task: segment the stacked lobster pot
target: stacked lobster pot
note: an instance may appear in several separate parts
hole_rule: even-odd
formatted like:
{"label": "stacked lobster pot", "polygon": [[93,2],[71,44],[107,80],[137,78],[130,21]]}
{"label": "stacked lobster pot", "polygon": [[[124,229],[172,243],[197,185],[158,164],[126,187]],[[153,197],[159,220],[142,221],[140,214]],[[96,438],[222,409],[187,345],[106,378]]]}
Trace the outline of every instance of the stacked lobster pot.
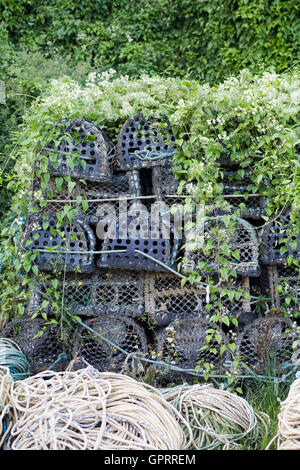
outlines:
{"label": "stacked lobster pot", "polygon": [[[117,260],[121,252],[107,241],[107,237],[97,237],[102,230],[105,236],[113,221],[118,221],[122,212],[126,213],[127,200],[138,200],[142,194],[138,174],[114,167],[115,149],[105,133],[84,119],[70,119],[57,124],[59,131],[58,145],[50,142],[42,151],[47,158],[50,178],[40,207],[34,200],[26,225],[22,242],[23,250],[33,254],[35,264],[46,276],[40,281],[41,275],[35,278],[36,285],[35,292],[29,302],[24,322],[32,321],[37,326],[27,330],[26,352],[30,344],[33,353],[38,336],[39,344],[45,341],[43,366],[48,369],[54,361],[53,350],[70,355],[79,354],[89,360],[92,356],[86,351],[95,350],[95,341],[99,343],[99,356],[95,363],[99,367],[115,370],[121,366],[120,357],[126,357],[121,351],[133,352],[138,349],[145,354],[147,347],[146,337],[143,327],[136,324],[136,319],[144,316],[143,277],[138,275],[138,267]],[[97,340],[89,341],[87,332],[83,335],[79,327],[75,332],[75,337],[71,339],[72,331],[66,328],[63,335],[53,320],[59,315],[67,319],[66,313],[79,316],[93,326]],[[112,261],[103,268],[102,255],[109,250],[113,251]],[[33,183],[33,192],[41,189],[38,167]],[[39,336],[36,331],[45,318],[51,322],[51,328],[44,325]],[[34,360],[37,354],[27,354]],[[104,335],[107,341],[104,346],[102,339]],[[19,337],[20,347],[22,347],[22,337]],[[57,310],[61,304],[62,312]],[[31,367],[36,370],[34,362]]]}
{"label": "stacked lobster pot", "polygon": [[[185,230],[183,217],[185,196],[178,196],[178,184],[172,170],[176,142],[168,121],[150,118],[138,113],[124,123],[114,145],[101,129],[84,119],[67,119],[57,124],[59,138],[45,146],[42,154],[47,158],[50,177],[46,190],[41,184],[39,166],[33,182],[33,193],[42,190],[43,199],[31,205],[22,242],[23,250],[29,252],[43,276],[35,276],[35,288],[27,307],[27,314],[16,324],[8,325],[7,335],[15,339],[28,355],[33,370],[64,366],[66,357],[80,357],[101,370],[121,371],[132,355],[149,356],[175,366],[176,370],[194,369],[209,364],[212,369],[223,370],[224,360],[232,358],[218,352],[232,339],[226,323],[210,321],[212,317],[236,317],[240,323],[236,331],[239,356],[262,369],[262,352],[261,337],[265,338],[271,349],[279,333],[282,337],[285,324],[258,318],[250,299],[253,292],[270,296],[273,307],[278,307],[281,301],[278,291],[278,278],[289,276],[287,289],[299,284],[295,275],[280,257],[270,227],[263,232],[260,245],[256,226],[262,225],[266,202],[260,195],[251,193],[251,172],[237,167],[226,155],[221,158],[222,170],[220,183],[226,204],[214,214],[209,214],[199,234]],[[76,328],[68,322],[62,332],[61,324],[71,315],[82,320]],[[191,273],[200,274],[203,282],[193,284],[185,279]],[[225,280],[222,269],[236,272],[234,282]],[[234,225],[228,229],[228,213],[233,213]],[[289,347],[291,339],[289,335],[283,344]],[[209,346],[206,336],[212,331]],[[285,258],[291,247],[286,246]],[[177,212],[174,205],[181,206]]]}

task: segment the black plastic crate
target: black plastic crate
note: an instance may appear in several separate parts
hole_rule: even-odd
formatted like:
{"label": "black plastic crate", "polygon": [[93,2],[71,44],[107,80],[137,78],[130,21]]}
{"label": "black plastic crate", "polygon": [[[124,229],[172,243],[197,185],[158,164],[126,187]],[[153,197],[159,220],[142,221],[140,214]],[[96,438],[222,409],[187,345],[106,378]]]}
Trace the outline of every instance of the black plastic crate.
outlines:
{"label": "black plastic crate", "polygon": [[68,272],[93,272],[95,269],[94,257],[95,243],[95,236],[90,226],[80,219],[74,218],[71,223],[68,222],[58,223],[55,214],[43,215],[45,216],[33,215],[29,217],[22,244],[24,250],[38,254],[34,262],[43,271],[57,271],[62,270]]}
{"label": "black plastic crate", "polygon": [[[110,180],[112,175],[111,162],[114,152],[112,144],[104,132],[100,130],[93,124],[84,119],[66,119],[59,123],[61,140],[58,146],[51,143],[43,149],[43,153],[49,157],[49,170],[53,176],[63,176],[67,175],[77,179],[80,178],[89,181],[105,182]],[[70,163],[70,158],[74,159],[74,165]]]}
{"label": "black plastic crate", "polygon": [[119,133],[117,145],[117,167],[122,170],[126,170],[148,168],[152,168],[156,166],[171,166],[173,153],[175,148],[175,139],[169,125],[166,121],[158,120],[151,118],[145,119],[142,113],[138,113],[134,117],[127,120]]}

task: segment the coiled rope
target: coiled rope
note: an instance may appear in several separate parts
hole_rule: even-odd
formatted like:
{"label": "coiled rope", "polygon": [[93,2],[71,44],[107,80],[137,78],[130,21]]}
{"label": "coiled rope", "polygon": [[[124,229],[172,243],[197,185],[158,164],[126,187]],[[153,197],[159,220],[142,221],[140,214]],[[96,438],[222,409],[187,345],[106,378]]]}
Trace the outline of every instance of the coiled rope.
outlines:
{"label": "coiled rope", "polygon": [[2,367],[0,365],[0,449],[2,449],[3,444],[11,429],[13,424],[12,415],[12,410],[9,393],[10,387],[13,381],[8,368]]}
{"label": "coiled rope", "polygon": [[[11,402],[15,417],[15,424],[11,431],[8,448],[15,450],[30,450],[111,450],[188,449],[192,439],[192,432],[189,425],[170,402],[166,401],[162,395],[150,386],[138,382],[134,379],[124,375],[106,372],[101,373],[89,365],[78,371],[69,370],[62,372],[45,371],[25,380],[14,382],[11,391]],[[180,423],[184,425],[185,433]]]}
{"label": "coiled rope", "polygon": [[257,439],[262,431],[268,427],[270,421],[268,415],[256,413],[250,405],[243,398],[228,391],[216,389],[209,385],[183,385],[169,390],[165,390],[163,394],[167,401],[173,404],[192,429],[193,435],[192,445],[194,449],[200,450],[215,449],[229,450],[238,448],[249,439]]}
{"label": "coiled rope", "polygon": [[25,355],[21,350],[18,345],[11,340],[6,338],[0,338],[0,367],[8,368],[13,380],[20,380],[26,378],[30,376],[30,367]]}
{"label": "coiled rope", "polygon": [[293,383],[290,388],[288,395],[285,401],[281,402],[281,408],[278,419],[277,450],[300,450],[300,379],[296,379]]}

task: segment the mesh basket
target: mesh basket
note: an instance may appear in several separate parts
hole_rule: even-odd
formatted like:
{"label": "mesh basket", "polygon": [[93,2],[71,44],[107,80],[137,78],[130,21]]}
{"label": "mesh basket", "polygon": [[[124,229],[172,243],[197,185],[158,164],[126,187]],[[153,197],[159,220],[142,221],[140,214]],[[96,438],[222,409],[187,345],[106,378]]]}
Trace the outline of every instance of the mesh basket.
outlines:
{"label": "mesh basket", "polygon": [[[33,202],[32,206],[38,210],[39,214],[58,213],[63,213],[67,205],[72,211],[73,215],[81,218],[90,223],[96,224],[106,209],[118,211],[127,199],[127,204],[130,204],[131,200],[141,196],[141,190],[138,172],[120,172],[113,175],[109,181],[105,182],[90,181],[85,183],[79,180],[70,194],[67,185],[64,181],[60,190],[57,189],[55,181],[52,177],[48,184],[47,190],[43,195],[43,203]],[[36,179],[33,186],[37,191],[39,183]]]}
{"label": "mesh basket", "polygon": [[[63,138],[57,148],[52,144],[42,150],[49,158],[49,169],[52,175],[57,176],[62,176],[66,175],[91,181],[108,181],[111,179],[110,156],[113,150],[113,147],[106,135],[95,126],[84,119],[74,119],[70,120],[65,120],[60,124],[62,137],[66,133],[70,137]],[[74,169],[70,162],[70,157],[74,158]]]}
{"label": "mesh basket", "polygon": [[[150,324],[161,326],[165,326],[177,318],[182,321],[186,318],[196,317],[207,318],[214,314],[220,313],[226,315],[239,315],[242,311],[246,312],[250,310],[249,300],[242,295],[238,300],[234,296],[231,300],[227,295],[222,297],[220,292],[208,295],[207,289],[201,286],[197,287],[185,283],[184,287],[181,286],[181,279],[176,275],[165,273],[147,273],[145,276],[145,310]],[[231,288],[242,289],[242,292],[249,294],[249,279],[240,277],[236,282],[236,286],[223,284],[223,288],[227,289]]]}
{"label": "mesh basket", "polygon": [[293,343],[299,336],[296,330],[292,328],[289,322],[285,319],[277,317],[267,317],[256,320],[245,328],[242,334],[239,335],[236,342],[236,356],[252,370],[256,373],[271,375],[281,370],[283,366],[292,363],[292,358],[294,354]]}
{"label": "mesh basket", "polygon": [[30,216],[23,240],[23,245],[27,251],[39,253],[34,261],[42,271],[52,271],[64,269],[67,272],[71,271],[92,272],[95,268],[93,253],[95,246],[95,237],[91,229],[86,223],[79,219],[73,219],[71,224],[66,222],[58,226],[55,214],[50,214],[43,216]]}
{"label": "mesh basket", "polygon": [[[234,231],[227,229],[222,218],[218,218],[213,221],[206,222],[202,233],[204,242],[202,248],[199,240],[200,247],[197,249],[197,238],[186,244],[182,265],[182,272],[197,271],[202,273],[203,269],[199,268],[199,263],[206,264],[211,273],[217,272],[222,267],[224,267],[235,270],[237,274],[244,276],[256,277],[260,275],[259,256],[259,251],[258,242],[254,227],[248,222],[240,218],[235,218],[235,224]],[[229,254],[217,253],[218,245],[222,247],[226,243],[229,247]],[[205,251],[207,239],[215,245],[209,251]],[[226,259],[226,264],[218,261],[219,255]]]}
{"label": "mesh basket", "polygon": [[138,113],[132,118],[127,120],[119,133],[117,145],[117,158],[118,168],[124,170],[147,168],[151,168],[157,166],[171,166],[172,156],[174,151],[175,139],[167,124],[150,118],[146,120],[142,113]]}
{"label": "mesh basket", "polygon": [[287,313],[291,318],[293,317],[298,318],[300,313],[300,274],[299,269],[295,266],[289,266],[264,266],[262,270],[262,274],[260,278],[262,293],[271,299],[271,307],[278,313]]}
{"label": "mesh basket", "polygon": [[[147,354],[147,342],[144,329],[133,321],[125,317],[112,316],[107,315],[87,320],[86,324],[92,331],[89,330],[80,325],[76,329],[74,336],[73,349],[73,355],[81,357],[94,367],[101,371],[120,371],[128,354],[132,353]],[[124,352],[117,348],[121,348]]]}
{"label": "mesh basket", "polygon": [[285,264],[288,255],[292,255],[295,259],[300,259],[300,234],[291,228],[290,217],[288,212],[280,214],[266,225],[261,231],[260,258],[261,263],[268,265],[276,265]]}
{"label": "mesh basket", "polygon": [[[61,340],[59,327],[55,325],[45,325],[45,320],[37,317],[34,319],[25,316],[17,319],[9,323],[1,332],[1,336],[12,340],[18,345],[28,360],[32,374],[35,374],[53,367],[56,371],[63,370],[67,365],[68,351],[65,347],[65,342]],[[65,353],[66,360],[59,360],[59,357]]]}
{"label": "mesh basket", "polygon": [[[113,313],[119,316],[128,316],[134,318],[143,318],[145,313],[144,302],[144,279],[139,272],[120,270],[99,270],[91,275],[83,274],[70,273],[63,277],[49,278],[39,285],[35,292],[31,297],[28,304],[27,311],[29,315],[43,312],[49,314],[55,302],[66,311],[77,316],[92,316],[112,314]],[[51,288],[53,279],[58,280],[57,286],[54,294]],[[48,307],[42,309],[42,304],[44,300],[48,300]]]}
{"label": "mesh basket", "polygon": [[[175,365],[183,369],[195,369],[198,365],[201,369],[204,363],[208,363],[213,367],[219,367],[221,363],[220,344],[227,344],[227,337],[217,326],[204,319],[193,319],[177,320],[173,322],[167,327],[157,333],[155,349],[156,356],[168,364]],[[210,341],[207,345],[207,337],[212,329],[215,333],[211,336]],[[215,339],[215,334],[220,334],[221,343],[218,343]]]}

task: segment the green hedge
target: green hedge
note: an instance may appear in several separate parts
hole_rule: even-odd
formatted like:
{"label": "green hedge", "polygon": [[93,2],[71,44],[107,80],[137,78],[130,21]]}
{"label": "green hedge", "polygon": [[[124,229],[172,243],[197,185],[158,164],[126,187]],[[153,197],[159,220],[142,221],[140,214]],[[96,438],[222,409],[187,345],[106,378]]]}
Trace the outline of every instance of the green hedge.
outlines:
{"label": "green hedge", "polygon": [[14,44],[29,47],[36,44],[46,56],[63,53],[72,57],[77,61],[86,60],[93,66],[104,68],[113,67],[122,74],[139,75],[141,71],[183,76],[189,73],[193,76],[213,83],[218,82],[246,67],[265,67],[274,66],[277,71],[289,68],[299,60],[300,31],[300,3],[293,0],[141,0],[134,1],[122,0],[87,0],[79,2],[71,2],[67,0],[51,0],[47,2],[39,0],[1,0],[0,5],[0,15],[4,18],[2,28]]}

